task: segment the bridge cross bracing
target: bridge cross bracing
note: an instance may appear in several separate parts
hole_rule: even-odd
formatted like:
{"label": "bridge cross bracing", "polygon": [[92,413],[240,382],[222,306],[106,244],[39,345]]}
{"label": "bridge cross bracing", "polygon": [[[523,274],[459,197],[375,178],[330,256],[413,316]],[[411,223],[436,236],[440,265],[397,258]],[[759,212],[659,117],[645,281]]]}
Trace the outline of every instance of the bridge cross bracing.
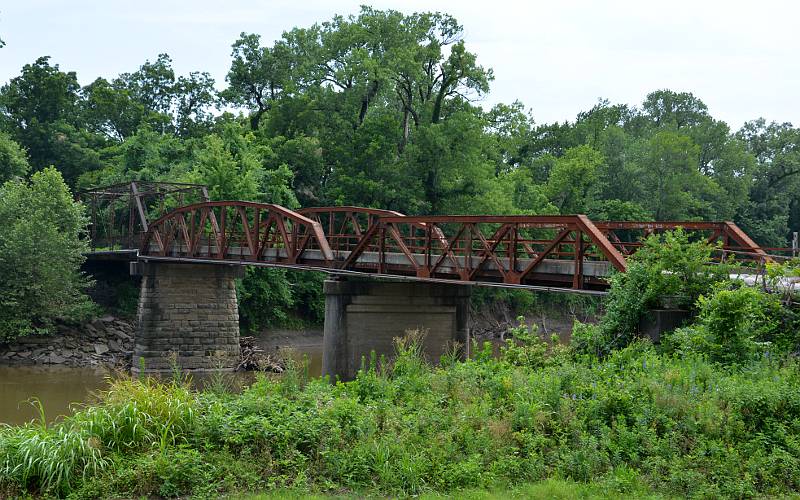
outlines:
{"label": "bridge cross bracing", "polygon": [[278,205],[243,201],[209,201],[205,187],[189,183],[132,183],[85,191],[79,197],[91,205],[92,223],[90,230],[94,255],[125,255],[142,261],[203,262],[236,265],[278,266],[386,278],[601,293],[609,287],[607,279],[613,271],[625,272],[628,258],[640,248],[643,236],[682,227],[696,238],[717,244],[716,260],[751,261],[757,270],[767,262],[781,257],[769,254],[732,222],[676,221],[593,221],[584,215],[535,216],[463,215],[408,216],[392,211],[352,206],[305,208],[294,211]]}

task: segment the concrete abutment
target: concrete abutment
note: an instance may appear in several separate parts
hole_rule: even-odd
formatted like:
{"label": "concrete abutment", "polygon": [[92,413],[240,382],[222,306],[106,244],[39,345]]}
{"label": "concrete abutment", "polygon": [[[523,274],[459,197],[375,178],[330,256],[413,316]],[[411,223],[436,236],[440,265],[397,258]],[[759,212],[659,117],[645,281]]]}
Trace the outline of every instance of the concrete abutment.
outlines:
{"label": "concrete abutment", "polygon": [[390,358],[393,354],[393,338],[402,336],[409,330],[422,330],[426,332],[423,344],[423,352],[429,361],[435,362],[456,342],[462,346],[462,352],[466,355],[469,348],[469,311],[471,290],[470,286],[420,282],[391,282],[328,280],[324,282],[325,308],[324,340],[322,373],[334,380],[338,377],[342,380],[352,380],[361,366],[362,357],[369,357],[373,350],[377,356],[385,355]]}
{"label": "concrete abutment", "polygon": [[152,261],[133,263],[131,273],[141,275],[141,283],[132,367],[133,372],[139,372],[143,361],[145,372],[163,372],[171,370],[174,362],[181,370],[198,371],[232,370],[236,367],[240,355],[238,315],[238,306],[234,279],[241,276],[244,267],[212,264],[165,263]]}

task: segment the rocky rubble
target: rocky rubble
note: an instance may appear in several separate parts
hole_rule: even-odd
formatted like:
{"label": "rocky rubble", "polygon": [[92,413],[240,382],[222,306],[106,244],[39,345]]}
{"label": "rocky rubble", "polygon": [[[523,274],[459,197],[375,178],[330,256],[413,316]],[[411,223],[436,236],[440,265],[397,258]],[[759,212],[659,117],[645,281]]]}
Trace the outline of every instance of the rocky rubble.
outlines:
{"label": "rocky rubble", "polygon": [[57,334],[44,336],[35,335],[21,338],[13,343],[7,344],[0,343],[0,364],[27,364],[56,364],[68,366],[111,366],[124,368],[129,366],[133,349],[134,327],[133,322],[110,316],[104,316],[91,322],[75,327],[59,326]]}

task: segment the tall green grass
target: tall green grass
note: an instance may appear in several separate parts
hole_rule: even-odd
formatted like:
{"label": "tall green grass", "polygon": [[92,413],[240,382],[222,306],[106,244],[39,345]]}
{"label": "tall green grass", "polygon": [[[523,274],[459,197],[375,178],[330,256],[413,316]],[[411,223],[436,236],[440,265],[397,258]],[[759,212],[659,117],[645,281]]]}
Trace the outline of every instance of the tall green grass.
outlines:
{"label": "tall green grass", "polygon": [[574,356],[568,349],[551,349],[545,363],[538,360],[544,352],[537,343],[530,354],[495,358],[479,346],[473,359],[432,366],[421,357],[418,338],[397,341],[397,355],[389,362],[368,362],[352,382],[334,384],[309,377],[301,365],[290,364],[283,378],[262,376],[238,395],[218,390],[194,393],[184,382],[116,379],[100,401],[49,427],[40,422],[0,429],[0,491],[28,492],[77,498],[195,495],[209,497],[240,490],[323,492],[400,496],[485,491],[513,492],[557,477],[580,491],[601,492],[606,496],[647,495],[722,497],[781,496],[800,492],[800,364],[793,358],[766,357],[736,367],[711,364],[701,355],[671,356],[639,342],[601,359]]}
{"label": "tall green grass", "polygon": [[186,441],[194,423],[197,401],[187,384],[163,384],[149,378],[139,381],[121,377],[113,382],[110,389],[100,395],[101,403],[95,406],[89,406],[60,422],[47,426],[42,405],[35,401],[40,413],[40,419],[20,427],[4,426],[0,429],[0,477],[24,488],[61,494],[68,493],[78,480],[97,475],[110,465],[109,453],[116,451],[129,451],[156,447],[162,450]]}

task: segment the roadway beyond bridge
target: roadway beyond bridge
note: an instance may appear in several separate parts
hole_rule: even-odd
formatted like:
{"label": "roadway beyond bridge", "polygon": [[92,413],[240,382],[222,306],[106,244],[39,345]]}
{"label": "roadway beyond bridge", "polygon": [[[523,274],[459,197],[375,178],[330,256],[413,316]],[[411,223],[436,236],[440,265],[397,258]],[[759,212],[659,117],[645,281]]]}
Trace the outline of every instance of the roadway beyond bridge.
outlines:
{"label": "roadway beyond bridge", "polygon": [[359,207],[328,207],[291,210],[278,205],[241,201],[209,201],[206,187],[188,184],[139,182],[94,189],[81,193],[80,198],[91,207],[91,259],[130,260],[132,272],[142,277],[133,369],[142,357],[147,371],[169,370],[169,351],[177,352],[178,364],[185,369],[203,370],[234,367],[239,354],[237,305],[234,280],[243,275],[243,265],[284,267],[326,272],[332,277],[323,285],[326,297],[323,373],[352,379],[364,355],[390,353],[392,339],[415,327],[426,330],[425,351],[434,360],[453,342],[469,347],[468,311],[471,284],[579,293],[605,293],[610,273],[626,271],[626,259],[641,246],[641,238],[653,233],[682,227],[697,237],[720,246],[716,258],[754,261],[759,266],[773,258],[732,222],[593,222],[584,215],[548,216],[405,216],[397,212]]}

